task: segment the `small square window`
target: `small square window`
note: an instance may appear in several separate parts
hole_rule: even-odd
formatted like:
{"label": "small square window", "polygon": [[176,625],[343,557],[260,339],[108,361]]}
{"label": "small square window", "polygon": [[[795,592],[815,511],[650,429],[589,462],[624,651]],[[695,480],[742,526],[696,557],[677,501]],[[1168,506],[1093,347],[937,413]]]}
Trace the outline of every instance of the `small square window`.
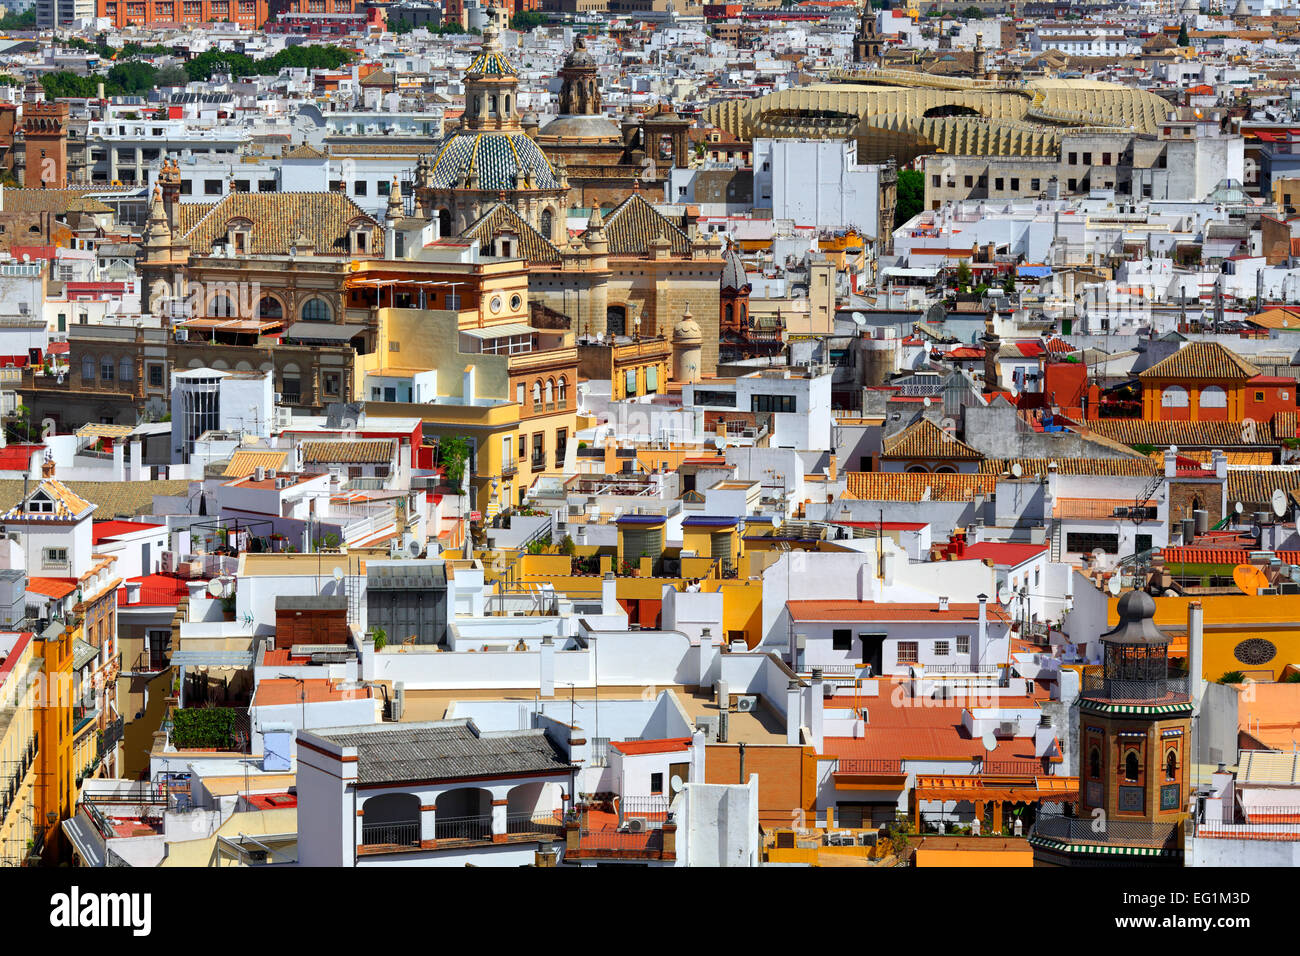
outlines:
{"label": "small square window", "polygon": [[852,642],[852,632],[848,629],[835,629],[832,633],[832,645],[834,650],[841,650],[846,651],[851,650]]}
{"label": "small square window", "polygon": [[650,792],[653,794],[663,794],[663,782],[664,774],[660,772],[650,774]]}
{"label": "small square window", "polygon": [[934,656],[939,657],[945,657],[949,656],[950,646],[950,642],[945,640],[934,641]]}
{"label": "small square window", "polygon": [[897,657],[898,663],[916,663],[918,660],[918,642],[914,641],[899,641],[898,646]]}

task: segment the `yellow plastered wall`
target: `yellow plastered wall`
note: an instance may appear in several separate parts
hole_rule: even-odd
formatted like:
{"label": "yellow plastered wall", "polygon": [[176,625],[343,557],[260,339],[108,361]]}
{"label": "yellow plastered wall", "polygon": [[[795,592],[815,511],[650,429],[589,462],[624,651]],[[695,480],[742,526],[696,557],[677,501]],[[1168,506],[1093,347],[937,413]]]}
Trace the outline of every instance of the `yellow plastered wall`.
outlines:
{"label": "yellow plastered wall", "polygon": [[[1264,679],[1265,671],[1272,676],[1266,679],[1278,679],[1289,664],[1300,662],[1300,630],[1294,623],[1300,620],[1300,595],[1264,595],[1225,594],[1188,597],[1156,597],[1155,624],[1163,628],[1184,633],[1187,627],[1187,607],[1193,601],[1200,601],[1204,611],[1203,678],[1214,682],[1228,671],[1242,671],[1253,677]],[[1234,654],[1234,650],[1241,642],[1253,638],[1259,638],[1271,642],[1278,650],[1272,659],[1258,664],[1242,662]],[[1171,656],[1187,657],[1186,639],[1178,636],[1171,645]],[[1113,627],[1118,623],[1117,598],[1108,601],[1108,622]]]}

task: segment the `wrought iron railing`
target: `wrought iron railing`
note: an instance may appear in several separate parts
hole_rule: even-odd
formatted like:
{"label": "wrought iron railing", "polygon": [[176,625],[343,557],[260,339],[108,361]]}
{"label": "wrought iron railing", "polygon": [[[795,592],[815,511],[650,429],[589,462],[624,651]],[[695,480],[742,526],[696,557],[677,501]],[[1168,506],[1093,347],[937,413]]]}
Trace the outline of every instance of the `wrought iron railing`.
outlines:
{"label": "wrought iron railing", "polygon": [[1098,673],[1085,674],[1080,697],[1087,699],[1118,701],[1176,703],[1190,700],[1189,685],[1186,672],[1172,672],[1163,679],[1143,680],[1108,678]]}
{"label": "wrought iron railing", "polygon": [[449,840],[484,842],[490,841],[492,836],[491,817],[478,815],[455,817],[447,817],[439,815],[435,819],[435,836],[438,841]]}
{"label": "wrought iron railing", "polygon": [[1009,775],[1020,776],[1045,774],[1044,763],[1040,760],[1019,759],[1021,760],[982,760],[980,768],[980,773],[991,775]]}
{"label": "wrought iron railing", "polygon": [[367,846],[420,846],[420,824],[417,820],[410,822],[382,823],[362,823],[362,845]]}
{"label": "wrought iron railing", "polygon": [[529,812],[508,814],[506,822],[506,833],[512,835],[535,834],[544,834],[559,837],[563,835],[563,824],[553,815],[536,814]]}
{"label": "wrought iron railing", "polygon": [[1300,806],[1276,806],[1272,807],[1252,807],[1247,810],[1237,809],[1232,820],[1211,819],[1207,812],[1195,821],[1195,835],[1200,838],[1265,840],[1283,842],[1300,842]]}
{"label": "wrought iron railing", "polygon": [[848,774],[903,774],[902,760],[885,758],[851,758],[849,759],[839,759],[836,772]]}
{"label": "wrought iron railing", "polygon": [[1029,836],[1051,839],[1068,843],[1162,848],[1173,848],[1177,841],[1178,825],[1174,821],[1169,823],[1138,820],[1119,820],[1109,816],[1079,817],[1043,812],[1038,817]]}

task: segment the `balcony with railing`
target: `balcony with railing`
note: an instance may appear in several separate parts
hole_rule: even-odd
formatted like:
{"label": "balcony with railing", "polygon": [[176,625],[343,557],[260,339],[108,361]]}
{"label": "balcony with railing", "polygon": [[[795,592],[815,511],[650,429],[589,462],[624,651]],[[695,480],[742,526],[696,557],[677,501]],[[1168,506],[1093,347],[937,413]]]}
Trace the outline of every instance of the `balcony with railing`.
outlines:
{"label": "balcony with railing", "polygon": [[1190,703],[1190,687],[1186,671],[1169,671],[1166,676],[1141,679],[1108,677],[1103,673],[1085,673],[1080,694],[1082,699],[1113,703],[1134,704],[1149,706]]}
{"label": "balcony with railing", "polygon": [[1122,848],[1140,848],[1165,852],[1181,851],[1180,826],[1178,821],[1118,820],[1112,815],[1078,816],[1051,809],[1051,805],[1046,805],[1039,814],[1029,834],[1030,843],[1042,843]]}
{"label": "balcony with railing", "polygon": [[1197,838],[1224,840],[1248,840],[1282,842],[1300,842],[1300,806],[1252,806],[1247,809],[1238,806],[1228,819],[1215,819],[1213,814],[1206,812],[1197,817],[1194,827],[1194,833]]}

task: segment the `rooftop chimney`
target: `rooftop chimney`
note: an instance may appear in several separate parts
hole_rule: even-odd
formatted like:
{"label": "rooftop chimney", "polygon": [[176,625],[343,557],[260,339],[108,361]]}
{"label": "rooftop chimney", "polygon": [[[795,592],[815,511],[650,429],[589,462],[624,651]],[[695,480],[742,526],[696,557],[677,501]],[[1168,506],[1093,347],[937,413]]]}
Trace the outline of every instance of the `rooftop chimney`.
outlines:
{"label": "rooftop chimney", "polygon": [[949,608],[949,596],[939,596],[938,601],[939,611],[947,611]]}

